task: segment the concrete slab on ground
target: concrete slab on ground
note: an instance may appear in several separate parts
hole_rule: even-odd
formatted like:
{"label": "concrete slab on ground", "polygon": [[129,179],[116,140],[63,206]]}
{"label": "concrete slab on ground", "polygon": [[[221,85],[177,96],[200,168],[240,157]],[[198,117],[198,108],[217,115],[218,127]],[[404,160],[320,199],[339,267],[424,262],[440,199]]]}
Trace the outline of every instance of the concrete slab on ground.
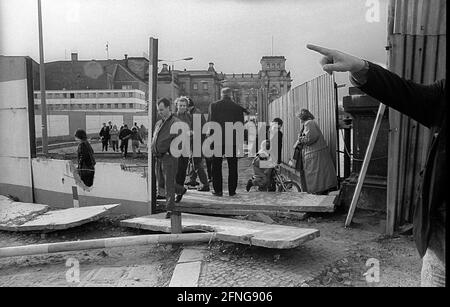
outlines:
{"label": "concrete slab on ground", "polygon": [[202,265],[201,261],[196,261],[194,262],[180,263],[175,267],[173,275],[169,285],[169,287],[198,287],[198,283],[201,270],[201,265]]}
{"label": "concrete slab on ground", "polygon": [[[300,228],[292,226],[287,226],[248,221],[226,218],[197,215],[182,213],[182,228],[183,232],[197,230],[215,232],[218,240],[249,245],[253,245],[270,248],[283,249],[295,248],[305,242],[320,236],[319,230],[310,228]],[[121,221],[121,225],[134,228],[171,233],[170,219],[165,219],[165,213],[152,215],[125,220]]]}
{"label": "concrete slab on ground", "polygon": [[262,192],[254,191],[239,193],[231,197],[227,195],[220,197],[214,196],[210,193],[189,190],[183,197],[182,201],[176,204],[176,208],[183,212],[192,213],[223,215],[245,215],[257,212],[263,213],[284,212],[334,212],[335,208],[334,200],[336,195],[316,195],[300,192],[291,193],[283,192]]}
{"label": "concrete slab on ground", "polygon": [[[14,223],[0,224],[0,230],[13,231],[51,231],[65,229],[78,226],[98,219],[106,215],[113,209],[121,205],[119,204],[113,204],[111,205],[92,206],[79,208],[73,208],[43,212],[39,214],[35,214],[33,217],[22,222],[21,223],[18,218],[14,220],[19,222]],[[26,204],[36,206],[36,208],[42,208],[43,205],[35,204]]]}
{"label": "concrete slab on ground", "polygon": [[20,202],[16,202],[3,195],[0,195],[0,230],[3,227],[7,227],[11,225],[15,225],[24,223],[30,220],[38,215],[45,213],[49,210],[49,206],[40,204],[28,203]]}

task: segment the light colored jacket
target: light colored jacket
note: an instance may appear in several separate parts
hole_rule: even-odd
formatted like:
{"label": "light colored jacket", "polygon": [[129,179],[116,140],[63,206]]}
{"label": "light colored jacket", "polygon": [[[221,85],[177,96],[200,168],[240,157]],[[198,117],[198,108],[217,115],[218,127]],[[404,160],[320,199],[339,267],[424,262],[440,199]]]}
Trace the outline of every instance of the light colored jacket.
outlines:
{"label": "light colored jacket", "polygon": [[328,148],[323,135],[317,123],[313,120],[309,120],[304,123],[304,127],[303,132],[299,139],[300,144],[302,144],[302,153],[304,157],[313,153]]}
{"label": "light colored jacket", "polygon": [[111,141],[118,141],[119,139],[119,130],[117,129],[114,129],[110,130],[110,135]]}

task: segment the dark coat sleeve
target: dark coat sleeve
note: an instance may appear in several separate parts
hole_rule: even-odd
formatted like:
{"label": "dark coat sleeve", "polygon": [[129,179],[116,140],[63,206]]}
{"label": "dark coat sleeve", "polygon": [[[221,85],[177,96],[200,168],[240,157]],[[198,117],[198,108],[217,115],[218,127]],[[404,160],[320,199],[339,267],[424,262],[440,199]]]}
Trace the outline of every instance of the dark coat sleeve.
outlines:
{"label": "dark coat sleeve", "polygon": [[96,163],[94,158],[92,149],[87,143],[83,142],[79,144],[77,152],[78,158],[78,169],[93,169]]}
{"label": "dark coat sleeve", "polygon": [[445,99],[441,98],[445,96],[445,80],[441,80],[431,85],[422,85],[406,80],[391,72],[373,63],[369,62],[369,68],[366,83],[360,87],[361,90],[390,107],[408,116],[427,127],[430,127],[440,122],[440,116],[444,107]]}

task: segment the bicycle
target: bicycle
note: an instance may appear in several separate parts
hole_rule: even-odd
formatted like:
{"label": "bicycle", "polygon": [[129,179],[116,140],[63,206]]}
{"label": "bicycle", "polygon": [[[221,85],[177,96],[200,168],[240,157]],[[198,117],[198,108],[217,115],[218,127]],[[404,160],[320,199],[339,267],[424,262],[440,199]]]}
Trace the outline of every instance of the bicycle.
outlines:
{"label": "bicycle", "polygon": [[[302,192],[300,186],[296,182],[285,177],[281,172],[281,167],[277,164],[272,170],[270,182],[268,188],[262,188],[258,187],[259,191],[263,191],[276,192],[274,191],[283,192],[287,192],[294,193]],[[248,181],[250,182],[254,177],[254,176]],[[255,185],[250,185],[253,186]]]}
{"label": "bicycle", "polygon": [[276,165],[272,173],[272,177],[274,181],[276,187],[276,191],[281,192],[302,192],[300,187],[296,182],[285,177],[281,172],[281,167],[278,165]]}

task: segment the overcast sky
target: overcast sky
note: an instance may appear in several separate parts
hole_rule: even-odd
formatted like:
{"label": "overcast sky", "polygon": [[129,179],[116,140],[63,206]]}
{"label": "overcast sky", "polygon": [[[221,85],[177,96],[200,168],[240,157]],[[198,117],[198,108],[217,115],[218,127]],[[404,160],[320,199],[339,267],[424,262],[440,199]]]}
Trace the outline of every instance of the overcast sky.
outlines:
{"label": "overcast sky", "polygon": [[[323,73],[318,63],[320,56],[306,49],[307,42],[342,50],[381,64],[386,62],[387,0],[189,0],[42,0],[45,57],[45,61],[70,59],[70,52],[77,52],[81,60],[106,59],[105,44],[109,41],[109,58],[121,59],[125,53],[131,56],[141,56],[148,51],[148,39],[152,36],[159,39],[159,57],[163,59],[176,59],[193,56],[193,61],[175,63],[175,69],[207,69],[209,62],[214,62],[217,71],[227,73],[257,73],[260,69],[261,56],[272,55],[272,35],[273,39],[273,54],[286,56],[286,69],[291,72],[294,87]],[[0,55],[29,55],[39,63],[37,0],[0,0]],[[372,14],[373,23],[365,18],[377,8],[379,3],[379,20]],[[346,74],[338,74],[337,83],[349,83]]]}

